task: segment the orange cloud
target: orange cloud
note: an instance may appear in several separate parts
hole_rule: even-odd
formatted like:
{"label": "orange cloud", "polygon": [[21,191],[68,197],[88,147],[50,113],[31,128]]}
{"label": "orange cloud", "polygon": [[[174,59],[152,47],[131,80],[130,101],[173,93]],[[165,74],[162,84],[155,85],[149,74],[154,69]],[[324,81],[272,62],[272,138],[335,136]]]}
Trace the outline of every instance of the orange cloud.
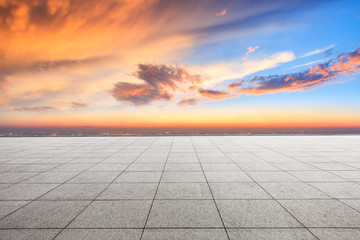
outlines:
{"label": "orange cloud", "polygon": [[216,17],[217,16],[220,17],[218,16],[223,16],[227,14],[227,9],[225,9],[221,10],[221,11],[216,13]]}
{"label": "orange cloud", "polygon": [[26,107],[16,108],[11,111],[37,111],[42,111],[55,110],[57,109],[51,106],[37,106],[35,107]]}
{"label": "orange cloud", "polygon": [[182,106],[189,106],[198,105],[199,100],[195,98],[187,98],[180,100],[177,104],[177,105]]}
{"label": "orange cloud", "polygon": [[255,50],[259,48],[259,46],[254,46],[256,47],[248,47],[248,50],[246,54],[247,55],[250,53],[255,52]]}
{"label": "orange cloud", "polygon": [[72,102],[72,107],[75,108],[84,108],[88,107],[88,104],[83,103],[79,102]]}
{"label": "orange cloud", "polygon": [[199,92],[201,96],[212,99],[222,99],[228,97],[229,97],[229,93],[228,93],[224,91],[213,90],[205,89],[199,89],[198,92]]}
{"label": "orange cloud", "polygon": [[117,82],[112,90],[108,91],[116,100],[121,101],[130,102],[136,105],[144,105],[149,104],[155,101],[171,101],[174,96],[173,92],[180,91],[185,92],[197,90],[197,85],[202,84],[202,79],[200,75],[193,75],[189,73],[183,68],[177,66],[154,64],[138,64],[138,69],[131,75],[145,82],[141,84],[122,82]]}

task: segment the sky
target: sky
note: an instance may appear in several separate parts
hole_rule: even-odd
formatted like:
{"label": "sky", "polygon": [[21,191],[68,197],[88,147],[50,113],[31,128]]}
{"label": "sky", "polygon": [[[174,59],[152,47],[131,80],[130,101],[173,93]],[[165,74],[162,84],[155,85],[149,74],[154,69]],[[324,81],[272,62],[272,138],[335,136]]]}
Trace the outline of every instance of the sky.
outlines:
{"label": "sky", "polygon": [[183,127],[360,127],[360,1],[302,0],[124,0],[0,0],[0,126],[86,126],[157,127],[162,126]]}

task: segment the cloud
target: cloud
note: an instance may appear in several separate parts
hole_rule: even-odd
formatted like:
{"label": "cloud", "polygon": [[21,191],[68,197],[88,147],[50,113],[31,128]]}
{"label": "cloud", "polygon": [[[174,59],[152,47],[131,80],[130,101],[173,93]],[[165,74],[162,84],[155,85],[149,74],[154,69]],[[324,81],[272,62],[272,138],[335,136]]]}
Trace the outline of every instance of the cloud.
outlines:
{"label": "cloud", "polygon": [[57,110],[56,108],[49,106],[39,106],[35,107],[26,107],[16,108],[11,111],[13,111],[17,112],[18,111],[44,111],[53,110]]}
{"label": "cloud", "polygon": [[119,82],[115,84],[113,89],[108,92],[118,101],[130,102],[136,105],[146,105],[151,103],[155,101],[163,101],[167,102],[172,100],[174,95],[164,89],[160,88],[156,88],[148,84],[136,84],[123,82]]}
{"label": "cloud", "polygon": [[[173,63],[185,59],[192,50],[205,43],[227,39],[236,35],[246,36],[250,33],[263,31],[263,27],[283,24],[286,13],[294,14],[312,6],[317,6],[319,1],[299,0],[290,3],[285,0],[270,1],[258,0],[255,5],[253,0],[238,1],[234,0],[197,0],[133,0],[129,1],[117,0],[98,1],[94,0],[79,1],[71,0],[0,0],[0,36],[7,36],[0,39],[0,107],[21,107],[23,104],[11,105],[12,99],[36,99],[34,105],[45,106],[50,105],[59,109],[68,108],[70,104],[63,99],[82,99],[92,106],[97,105],[112,106],[114,99],[103,91],[119,79],[123,82],[130,82],[133,77],[126,74],[139,62],[152,62]],[[243,69],[234,66],[234,68],[223,72],[225,76],[209,76],[219,82],[228,79],[226,75],[237,73],[236,78],[248,73],[247,68]],[[198,87],[184,84],[177,91],[197,91]],[[214,17],[214,13],[227,8],[226,17]],[[168,84],[165,88],[169,95],[174,95],[174,91]],[[163,95],[158,86],[150,85],[157,90],[159,97]],[[226,34],[230,29],[232,34]],[[212,81],[207,87],[212,87]],[[254,65],[252,70],[256,70]]]}
{"label": "cloud", "polygon": [[255,50],[259,48],[259,46],[254,46],[256,47],[248,47],[248,50],[246,54],[247,55],[250,53],[255,52]]}
{"label": "cloud", "polygon": [[234,82],[233,82],[230,84],[228,86],[229,89],[233,89],[238,88],[243,86],[245,82],[244,80],[240,80],[242,81]]}
{"label": "cloud", "polygon": [[334,47],[335,47],[335,45],[331,45],[329,46],[321,49],[317,49],[306,53],[299,57],[302,58],[308,57],[310,56],[321,53],[325,52],[329,53],[329,51],[331,52]]}
{"label": "cloud", "polygon": [[262,58],[239,62],[235,61],[212,64],[195,68],[193,68],[194,71],[208,78],[204,79],[204,84],[207,87],[211,87],[216,84],[233,79],[239,79],[251,74],[268,69],[271,69],[276,67],[283,63],[289,62],[295,59],[294,53],[290,51],[284,51],[282,52],[278,52],[271,55],[262,57]]}
{"label": "cloud", "polygon": [[[256,76],[249,80],[241,83],[237,89],[237,94],[259,95],[262,94],[289,91],[297,91],[311,89],[330,83],[341,81],[342,77],[356,74],[360,72],[360,48],[359,48],[353,52],[340,54],[337,58],[332,59],[325,63],[316,65],[305,71],[290,74],[263,76]],[[229,88],[234,89],[234,86],[239,82],[234,82],[229,85]]]}
{"label": "cloud", "polygon": [[329,60],[329,58],[325,59],[322,59],[318,60],[303,64],[294,66],[286,69],[284,71],[293,69],[301,67],[306,66],[312,65],[319,62],[323,62]]}
{"label": "cloud", "polygon": [[225,98],[229,96],[229,93],[228,93],[224,91],[213,90],[207,89],[199,89],[198,92],[199,92],[201,96],[212,99],[220,99]]}
{"label": "cloud", "polygon": [[72,102],[72,108],[84,108],[88,107],[88,104],[77,102]]}
{"label": "cloud", "polygon": [[189,106],[189,105],[191,106],[198,105],[199,101],[199,99],[193,98],[185,98],[181,100],[177,103],[177,105],[182,106]]}
{"label": "cloud", "polygon": [[178,91],[183,92],[195,91],[202,82],[202,77],[199,75],[193,75],[183,68],[176,65],[150,64],[138,64],[138,68],[134,73],[130,74],[145,83],[137,83],[119,82],[115,83],[114,88],[108,92],[118,101],[123,101],[132,103],[136,105],[144,105],[149,104],[155,101],[171,101],[174,96],[174,92]]}
{"label": "cloud", "polygon": [[[248,47],[248,51],[246,52],[246,56],[250,55],[248,54],[254,52],[255,52],[255,50],[259,48],[259,46],[251,47],[252,46]],[[243,60],[247,60],[247,57],[244,57]]]}
{"label": "cloud", "polygon": [[221,10],[221,11],[216,13],[216,16],[221,17],[219,16],[223,16],[227,14],[227,9],[225,9]]}

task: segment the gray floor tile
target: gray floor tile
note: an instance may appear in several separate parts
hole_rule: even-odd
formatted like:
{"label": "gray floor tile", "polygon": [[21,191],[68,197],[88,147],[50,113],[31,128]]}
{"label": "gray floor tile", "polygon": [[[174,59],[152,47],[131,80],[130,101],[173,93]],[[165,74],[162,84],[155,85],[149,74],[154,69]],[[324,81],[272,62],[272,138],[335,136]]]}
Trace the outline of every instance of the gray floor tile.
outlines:
{"label": "gray floor tile", "polygon": [[210,188],[211,186],[212,193],[215,199],[271,199],[271,195],[270,197],[261,187],[254,183],[210,183]]}
{"label": "gray floor tile", "polygon": [[360,199],[341,199],[340,201],[353,208],[354,209],[355,209],[360,212]]}
{"label": "gray floor tile", "polygon": [[155,182],[159,182],[162,173],[160,172],[124,172],[114,181],[117,182],[141,182],[148,183]]}
{"label": "gray floor tile", "polygon": [[340,202],[335,200],[280,200],[281,204],[297,218],[301,222],[307,227],[360,227],[360,213],[354,210]]}
{"label": "gray floor tile", "polygon": [[69,226],[69,228],[143,228],[145,224],[145,221],[149,212],[152,201],[146,200],[124,200],[122,201],[96,201],[90,204]]}
{"label": "gray floor tile", "polygon": [[158,191],[156,197],[156,199],[212,199],[212,197],[208,186],[207,183],[160,183]]}
{"label": "gray floor tile", "polygon": [[146,227],[151,228],[186,228],[190,227],[194,228],[198,227],[222,227],[222,223],[213,200],[155,200],[147,223]]}
{"label": "gray floor tile", "polygon": [[121,199],[149,199],[149,200],[153,199],[158,185],[158,183],[113,183],[96,199],[108,200],[108,199],[112,200]]}
{"label": "gray floor tile", "polygon": [[187,163],[183,164],[179,163],[180,164],[166,164],[165,169],[165,171],[169,171],[184,172],[201,172],[202,170],[201,165],[198,163]]}
{"label": "gray floor tile", "polygon": [[360,239],[360,228],[354,229],[350,229],[332,228],[313,228],[315,229],[310,229],[319,239],[320,240],[356,240]]}
{"label": "gray floor tile", "polygon": [[8,187],[12,185],[13,184],[0,184],[0,190]]}
{"label": "gray floor tile", "polygon": [[199,161],[197,157],[198,156],[186,157],[172,157],[170,155],[167,161],[168,164],[176,163],[180,164],[191,163],[199,163]]}
{"label": "gray floor tile", "polygon": [[218,206],[222,217],[226,227],[231,227],[235,228],[240,227],[299,227],[302,226],[284,209],[274,200],[216,200]]}
{"label": "gray floor tile", "polygon": [[228,233],[231,240],[316,240],[316,237],[311,234],[307,229],[295,228],[290,229],[228,229]]}
{"label": "gray floor tile", "polygon": [[60,231],[60,229],[15,229],[17,230],[11,229],[0,229],[0,236],[2,240],[46,240],[53,239]]}
{"label": "gray floor tile", "polygon": [[232,163],[204,163],[203,165],[202,163],[203,170],[206,172],[210,172],[227,171],[241,171],[241,170],[236,164]]}
{"label": "gray floor tile", "polygon": [[22,183],[60,183],[58,184],[63,183],[74,177],[79,173],[76,172],[45,172],[38,175],[32,177],[28,179],[23,181]]}
{"label": "gray floor tile", "polygon": [[88,205],[89,201],[37,201],[31,203],[12,214],[8,216],[0,221],[0,228],[63,228],[78,214]]}
{"label": "gray floor tile", "polygon": [[28,201],[0,201],[0,219],[16,210],[28,203],[30,202]]}
{"label": "gray floor tile", "polygon": [[16,169],[16,171],[23,172],[40,172],[49,170],[59,165],[60,164],[30,164]]}
{"label": "gray floor tile", "polygon": [[56,239],[57,240],[101,240],[105,239],[110,240],[140,240],[141,235],[142,231],[141,229],[65,229],[64,231],[60,233]]}
{"label": "gray floor tile", "polygon": [[315,182],[313,183],[309,183],[313,186],[326,193],[335,198],[360,198],[360,185],[352,182],[333,182],[329,183],[319,182]]}
{"label": "gray floor tile", "polygon": [[132,171],[139,172],[143,171],[148,172],[162,172],[164,167],[164,164],[160,163],[153,164],[147,163],[141,163],[137,164],[132,164],[125,170],[128,171]]}
{"label": "gray floor tile", "polygon": [[323,198],[331,198],[328,195],[305,183],[299,182],[295,182],[293,183],[260,183],[261,186],[272,196],[276,199],[290,199]]}
{"label": "gray floor tile", "polygon": [[206,180],[203,172],[164,172],[162,178],[161,177],[161,182],[206,182]]}
{"label": "gray floor tile", "polygon": [[118,172],[84,172],[75,177],[70,180],[69,183],[109,183],[113,181],[120,173]]}
{"label": "gray floor tile", "polygon": [[346,180],[340,177],[330,173],[323,171],[292,171],[291,174],[303,181],[308,182],[331,182],[342,181],[346,181]]}
{"label": "gray floor tile", "polygon": [[17,184],[8,187],[4,189],[0,190],[0,200],[33,200],[37,198],[58,186],[58,184]]}
{"label": "gray floor tile", "polygon": [[145,231],[142,240],[170,240],[168,239],[177,240],[190,240],[188,239],[195,240],[224,240],[228,239],[225,230],[221,229],[145,229]]}
{"label": "gray floor tile", "polygon": [[57,167],[51,170],[56,172],[59,171],[64,171],[77,172],[81,172],[86,170],[92,166],[94,166],[94,164],[90,163],[92,164],[64,164]]}
{"label": "gray floor tile", "polygon": [[285,172],[279,171],[250,171],[248,172],[247,172],[250,176],[252,178],[257,182],[279,182],[277,183],[286,182],[300,182],[300,180],[289,174]]}
{"label": "gray floor tile", "polygon": [[331,170],[356,170],[356,168],[340,163],[332,162],[329,162],[325,163],[310,163],[310,165],[311,165],[318,168],[322,170],[330,171]]}
{"label": "gray floor tile", "polygon": [[120,172],[126,169],[127,166],[128,168],[128,164],[110,164],[112,163],[105,164],[101,163],[101,164],[94,165],[94,166],[87,170],[87,171],[91,171],[108,172],[108,171],[115,172]]}
{"label": "gray floor tile", "polygon": [[242,170],[247,171],[273,171],[280,170],[272,164],[264,162],[257,162],[255,163],[238,163],[238,165]]}
{"label": "gray floor tile", "polygon": [[220,172],[205,172],[206,177],[208,182],[252,182],[254,181],[243,172],[242,171],[230,172],[222,172],[218,171]]}
{"label": "gray floor tile", "polygon": [[40,198],[40,200],[91,200],[95,198],[100,192],[104,190],[107,185],[108,184],[65,184],[56,188]]}
{"label": "gray floor tile", "polygon": [[360,171],[332,171],[330,172],[336,175],[346,179],[350,181],[360,181]]}
{"label": "gray floor tile", "polygon": [[282,170],[289,171],[306,171],[317,170],[319,169],[309,164],[298,162],[291,162],[289,163],[273,163],[273,165]]}
{"label": "gray floor tile", "polygon": [[0,175],[0,183],[16,183],[24,180],[33,176],[37,174],[36,172],[1,172]]}

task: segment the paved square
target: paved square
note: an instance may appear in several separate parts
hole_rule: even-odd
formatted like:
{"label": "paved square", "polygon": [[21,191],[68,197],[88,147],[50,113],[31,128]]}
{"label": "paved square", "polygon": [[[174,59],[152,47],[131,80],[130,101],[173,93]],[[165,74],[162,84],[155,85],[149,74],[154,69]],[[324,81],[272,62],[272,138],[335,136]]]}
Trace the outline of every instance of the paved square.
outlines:
{"label": "paved square", "polygon": [[360,136],[185,136],[113,137],[80,137],[0,138],[0,239],[156,239],[235,240],[239,239],[314,240],[360,239]]}

